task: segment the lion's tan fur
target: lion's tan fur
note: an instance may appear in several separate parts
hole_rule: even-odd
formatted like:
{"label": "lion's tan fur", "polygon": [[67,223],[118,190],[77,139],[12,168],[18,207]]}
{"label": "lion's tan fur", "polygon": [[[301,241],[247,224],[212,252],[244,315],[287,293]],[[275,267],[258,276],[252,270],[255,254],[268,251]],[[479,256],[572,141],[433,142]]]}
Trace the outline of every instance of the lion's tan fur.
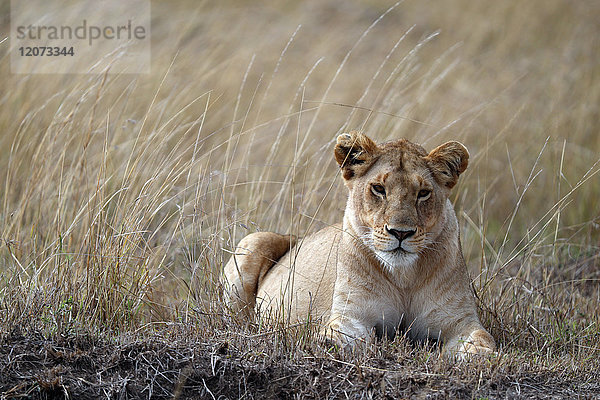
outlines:
{"label": "lion's tan fur", "polygon": [[450,191],[468,164],[468,152],[459,142],[449,142],[428,153],[420,146],[404,140],[378,145],[360,132],[339,135],[334,152],[349,192],[343,223],[331,226],[296,242],[295,238],[266,232],[251,234],[242,240],[224,270],[227,298],[231,307],[242,316],[251,317],[255,309],[262,315],[285,318],[292,322],[310,319],[324,323],[323,333],[338,342],[353,344],[358,339],[368,338],[372,333],[393,335],[397,329],[405,330],[415,339],[441,339],[448,352],[471,353],[490,352],[495,349],[494,341],[479,321],[461,249],[457,219],[448,197]]}

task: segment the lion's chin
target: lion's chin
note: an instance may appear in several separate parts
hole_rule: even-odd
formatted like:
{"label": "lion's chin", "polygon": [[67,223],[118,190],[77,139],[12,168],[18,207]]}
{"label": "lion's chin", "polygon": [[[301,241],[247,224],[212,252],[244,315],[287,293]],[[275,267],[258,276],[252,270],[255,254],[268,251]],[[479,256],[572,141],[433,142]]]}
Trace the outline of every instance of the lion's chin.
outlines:
{"label": "lion's chin", "polygon": [[382,264],[387,267],[391,272],[397,269],[406,268],[410,267],[415,264],[419,257],[417,253],[410,252],[400,247],[399,247],[391,251],[387,251],[375,250],[375,254]]}

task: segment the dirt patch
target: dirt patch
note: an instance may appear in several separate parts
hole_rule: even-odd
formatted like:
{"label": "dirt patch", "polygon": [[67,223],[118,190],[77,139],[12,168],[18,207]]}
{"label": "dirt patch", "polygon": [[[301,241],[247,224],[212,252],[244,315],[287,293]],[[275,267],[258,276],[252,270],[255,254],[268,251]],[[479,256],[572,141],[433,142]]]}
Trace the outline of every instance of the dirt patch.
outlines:
{"label": "dirt patch", "polygon": [[296,352],[287,355],[271,346],[268,341],[249,342],[245,346],[225,340],[174,339],[164,334],[138,340],[80,335],[45,337],[38,333],[23,334],[17,329],[0,340],[0,395],[5,398],[58,399],[66,398],[77,399],[109,398],[113,399],[214,398],[286,399],[291,398],[378,398],[387,399],[410,398],[564,398],[572,397],[597,398],[600,394],[600,385],[583,376],[575,377],[557,373],[501,370],[492,366],[448,365],[431,372],[431,365],[413,360],[401,361],[402,357],[371,357],[360,362],[339,354]]}

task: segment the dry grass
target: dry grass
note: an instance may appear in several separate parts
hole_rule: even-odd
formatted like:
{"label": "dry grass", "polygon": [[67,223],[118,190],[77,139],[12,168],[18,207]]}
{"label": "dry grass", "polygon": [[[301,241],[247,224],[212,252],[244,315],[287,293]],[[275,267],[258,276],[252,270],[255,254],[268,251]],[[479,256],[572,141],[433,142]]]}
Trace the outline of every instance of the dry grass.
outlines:
{"label": "dry grass", "polygon": [[[324,391],[305,392],[314,397],[353,395],[382,397],[389,382],[399,397],[427,393],[409,388],[463,388],[445,395],[462,397],[519,395],[513,384],[532,396],[542,396],[547,381],[549,393],[599,395],[600,389],[592,384],[600,352],[599,172],[600,168],[600,69],[596,52],[600,48],[599,7],[595,2],[558,0],[483,2],[456,0],[444,2],[406,0],[394,7],[380,1],[348,2],[332,1],[262,5],[231,1],[215,5],[185,1],[153,3],[151,75],[10,75],[9,42],[0,40],[0,269],[0,328],[5,342],[17,347],[31,338],[14,334],[14,328],[52,338],[90,333],[109,341],[131,335],[141,341],[171,338],[173,352],[195,345],[258,346],[251,357],[237,349],[230,357],[241,365],[233,377],[247,383],[249,394],[293,397],[293,392],[266,392],[279,367],[293,377],[327,359],[327,368],[340,368],[323,376]],[[331,152],[337,133],[360,128],[379,141],[405,137],[430,148],[452,138],[462,141],[471,151],[471,164],[453,195],[462,230],[463,245],[484,322],[500,344],[500,356],[477,367],[454,367],[440,359],[435,348],[393,343],[352,355],[329,354],[310,332],[272,334],[229,325],[216,282],[228,251],[247,232],[267,230],[304,235],[341,219],[346,195]],[[216,385],[212,389],[231,398],[245,393]],[[361,366],[380,370],[367,386]],[[7,5],[2,5],[1,34],[8,34]],[[253,383],[243,368],[253,371],[272,368]],[[179,374],[185,364],[202,369],[206,365],[181,362],[167,365]],[[197,372],[189,373],[202,381],[207,398],[212,381]],[[165,380],[168,393],[176,386],[172,378]],[[519,382],[542,391],[529,393]],[[227,376],[227,367],[214,376]],[[3,381],[1,391],[13,388]]]}

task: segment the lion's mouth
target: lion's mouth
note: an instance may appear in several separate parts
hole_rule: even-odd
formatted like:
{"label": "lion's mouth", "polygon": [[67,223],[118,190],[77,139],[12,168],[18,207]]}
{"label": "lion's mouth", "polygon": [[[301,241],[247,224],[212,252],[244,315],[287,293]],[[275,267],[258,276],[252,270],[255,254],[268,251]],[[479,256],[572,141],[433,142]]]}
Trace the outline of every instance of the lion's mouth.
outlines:
{"label": "lion's mouth", "polygon": [[412,254],[413,252],[407,250],[400,246],[396,247],[398,248],[392,250],[391,253],[402,254],[402,255],[407,254]]}
{"label": "lion's mouth", "polygon": [[386,253],[392,255],[407,255],[417,253],[408,249],[407,249],[400,244],[400,245],[394,248],[390,249],[380,248],[379,246],[375,246],[374,249],[383,253]]}

